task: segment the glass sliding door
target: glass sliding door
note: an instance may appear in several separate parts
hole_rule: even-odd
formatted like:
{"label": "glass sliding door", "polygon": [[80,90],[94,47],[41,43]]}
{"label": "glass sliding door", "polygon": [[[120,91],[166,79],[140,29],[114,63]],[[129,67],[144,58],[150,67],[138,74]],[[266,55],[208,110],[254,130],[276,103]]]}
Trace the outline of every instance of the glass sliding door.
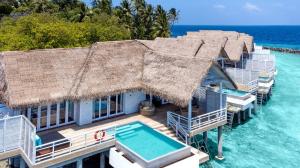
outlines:
{"label": "glass sliding door", "polygon": [[41,107],[40,116],[40,129],[43,129],[47,127],[47,106],[43,106]]}
{"label": "glass sliding door", "polygon": [[117,105],[117,100],[116,96],[110,96],[110,111],[109,115],[112,116],[116,115]]}
{"label": "glass sliding door", "polygon": [[56,126],[57,111],[57,104],[52,104],[50,107],[50,127]]}
{"label": "glass sliding door", "polygon": [[59,116],[59,125],[65,124],[66,122],[66,101],[60,103]]}
{"label": "glass sliding door", "polygon": [[100,107],[99,104],[100,106],[99,102],[100,100],[99,99],[95,99],[93,102],[93,119],[97,119],[100,118]]}
{"label": "glass sliding door", "polygon": [[38,112],[38,107],[32,107],[31,110],[30,116],[30,120],[37,128],[37,124]]}
{"label": "glass sliding door", "polygon": [[93,119],[95,120],[104,119],[102,118],[107,118],[108,116],[108,103],[107,98],[102,98],[100,99],[95,99],[93,102]]}
{"label": "glass sliding door", "polygon": [[69,100],[68,114],[68,122],[70,122],[74,121],[74,102],[70,101]]}
{"label": "glass sliding door", "polygon": [[108,117],[108,99],[106,96],[105,98],[101,98],[100,105],[100,116],[101,118],[105,118]]}
{"label": "glass sliding door", "polygon": [[117,114],[123,113],[123,94],[119,94],[121,95],[117,95]]}

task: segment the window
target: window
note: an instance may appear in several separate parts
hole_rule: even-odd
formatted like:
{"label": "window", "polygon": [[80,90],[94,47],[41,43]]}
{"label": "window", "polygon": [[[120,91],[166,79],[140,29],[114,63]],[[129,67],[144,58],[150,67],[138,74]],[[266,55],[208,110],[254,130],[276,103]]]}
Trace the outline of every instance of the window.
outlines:
{"label": "window", "polygon": [[121,94],[117,96],[117,101],[118,99],[117,104],[118,102],[117,107],[117,113],[122,113],[123,111],[123,94]]}
{"label": "window", "polygon": [[40,126],[40,128],[46,128],[47,126],[47,106],[42,106],[41,109]]}
{"label": "window", "polygon": [[116,100],[117,102],[116,96],[111,96],[110,99],[110,115],[112,115],[116,114],[116,111],[117,104]]}
{"label": "window", "polygon": [[62,102],[60,104],[59,114],[60,112],[59,119],[59,124],[63,124],[67,122],[66,121],[65,119],[66,119],[65,115],[66,117],[66,101]]}
{"label": "window", "polygon": [[56,125],[57,111],[57,104],[52,104],[50,110],[50,126],[55,126]]}
{"label": "window", "polygon": [[31,117],[31,121],[36,127],[37,125],[37,118],[38,114],[37,116],[38,111],[38,107],[32,107],[31,110],[31,115],[30,119]]}
{"label": "window", "polygon": [[69,100],[68,114],[68,122],[70,122],[74,121],[74,102],[70,101]]}
{"label": "window", "polygon": [[95,99],[93,102],[93,119],[99,118],[99,111],[100,107],[99,106],[99,102],[100,100],[99,99]]}
{"label": "window", "polygon": [[106,117],[107,115],[107,111],[108,105],[107,98],[101,98],[101,117]]}
{"label": "window", "polygon": [[23,115],[26,117],[28,117],[28,108],[21,108],[20,112],[22,116]]}

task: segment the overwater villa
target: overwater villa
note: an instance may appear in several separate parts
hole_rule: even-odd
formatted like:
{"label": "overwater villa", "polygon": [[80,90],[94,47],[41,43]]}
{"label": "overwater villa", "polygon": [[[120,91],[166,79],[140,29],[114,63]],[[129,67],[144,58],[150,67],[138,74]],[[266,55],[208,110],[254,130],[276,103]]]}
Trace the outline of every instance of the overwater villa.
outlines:
{"label": "overwater villa", "polygon": [[[253,38],[242,34],[242,40],[227,43],[229,38],[218,32],[214,38],[207,36],[194,38],[189,36],[178,38],[161,38],[151,41],[142,41],[134,40],[96,43],[89,48],[51,49],[27,51],[14,51],[1,53],[0,84],[0,94],[2,106],[0,110],[2,117],[0,121],[0,160],[9,159],[11,164],[17,167],[92,167],[108,167],[123,168],[127,167],[146,168],[166,167],[170,168],[187,167],[196,167],[209,160],[209,155],[199,150],[202,144],[206,144],[208,136],[207,132],[214,129],[218,131],[217,146],[218,150],[217,159],[223,160],[222,143],[222,128],[228,121],[227,110],[237,107],[243,111],[254,108],[256,97],[249,91],[238,90],[244,83],[240,83],[225,70],[233,60],[238,63],[244,54],[250,55],[253,49]],[[240,48],[242,43],[242,53],[234,54],[233,48]],[[197,138],[200,133],[204,139]],[[222,32],[227,34],[232,32]]]}

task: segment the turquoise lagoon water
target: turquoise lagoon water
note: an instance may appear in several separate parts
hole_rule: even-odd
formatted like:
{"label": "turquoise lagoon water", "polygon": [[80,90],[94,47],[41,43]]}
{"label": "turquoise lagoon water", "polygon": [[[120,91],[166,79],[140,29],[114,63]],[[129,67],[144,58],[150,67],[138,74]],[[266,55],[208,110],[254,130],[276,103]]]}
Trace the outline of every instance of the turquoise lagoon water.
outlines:
{"label": "turquoise lagoon water", "polygon": [[133,123],[122,126],[117,128],[116,139],[121,143],[139,155],[146,160],[152,160],[159,157],[175,151],[185,147],[186,146],[173,140],[155,131],[151,128],[145,125],[140,122],[133,122]]}
{"label": "turquoise lagoon water", "polygon": [[[223,148],[225,159],[224,161],[213,161],[212,163],[214,167],[221,168],[295,168],[300,167],[300,55],[278,53],[275,51],[278,73],[272,99],[255,115],[253,115],[251,119],[229,131],[225,131],[224,135]],[[216,154],[216,147],[217,133],[212,131],[209,135],[210,140],[209,144],[211,153]]]}
{"label": "turquoise lagoon water", "polygon": [[241,97],[241,96],[245,96],[246,95],[250,93],[248,93],[243,91],[228,89],[222,89],[222,93],[225,94],[236,96]]}

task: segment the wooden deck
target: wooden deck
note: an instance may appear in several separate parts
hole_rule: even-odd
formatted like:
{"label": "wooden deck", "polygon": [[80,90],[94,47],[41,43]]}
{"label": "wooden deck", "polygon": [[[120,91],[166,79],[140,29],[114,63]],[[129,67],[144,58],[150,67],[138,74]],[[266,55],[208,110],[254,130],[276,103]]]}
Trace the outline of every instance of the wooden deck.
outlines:
{"label": "wooden deck", "polygon": [[144,116],[137,113],[132,114],[128,115],[124,115],[112,118],[94,122],[94,123],[82,126],[79,126],[75,124],[65,126],[58,128],[53,129],[40,132],[36,133],[41,137],[43,144],[66,138],[70,138],[75,136],[82,135],[87,132],[89,132],[95,130],[100,130],[104,128],[113,127],[113,126],[125,124],[136,121],[140,121],[148,125],[153,128],[162,132],[174,138],[175,138],[175,136],[172,131],[172,130],[167,128],[167,111],[171,111],[179,108],[173,105],[169,104],[156,109],[155,114],[154,116]]}

